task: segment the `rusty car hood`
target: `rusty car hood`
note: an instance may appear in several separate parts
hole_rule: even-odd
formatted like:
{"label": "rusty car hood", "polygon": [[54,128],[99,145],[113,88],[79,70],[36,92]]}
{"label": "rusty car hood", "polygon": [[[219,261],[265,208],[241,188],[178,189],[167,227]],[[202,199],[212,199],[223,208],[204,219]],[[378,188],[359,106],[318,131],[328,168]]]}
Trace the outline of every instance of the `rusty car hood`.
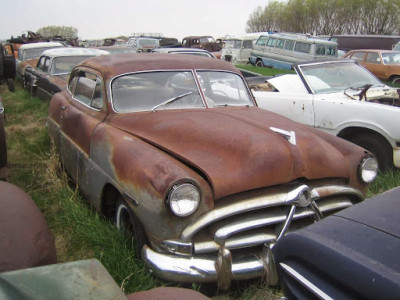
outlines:
{"label": "rusty car hood", "polygon": [[[111,125],[131,134],[159,148],[200,172],[212,185],[216,198],[244,191],[292,181],[298,178],[314,179],[332,177],[349,178],[349,164],[350,158],[359,160],[364,153],[362,149],[340,139],[297,123],[276,114],[257,108],[223,108],[188,110],[183,111],[174,110],[150,112],[141,112],[127,115],[115,114],[108,117],[107,122]],[[295,132],[296,144],[292,144],[280,134],[270,129],[270,127]]]}
{"label": "rusty car hood", "polygon": [[54,75],[50,76],[49,80],[54,84],[60,88],[60,90],[62,90],[66,88],[68,79],[70,74],[62,74],[60,75]]}

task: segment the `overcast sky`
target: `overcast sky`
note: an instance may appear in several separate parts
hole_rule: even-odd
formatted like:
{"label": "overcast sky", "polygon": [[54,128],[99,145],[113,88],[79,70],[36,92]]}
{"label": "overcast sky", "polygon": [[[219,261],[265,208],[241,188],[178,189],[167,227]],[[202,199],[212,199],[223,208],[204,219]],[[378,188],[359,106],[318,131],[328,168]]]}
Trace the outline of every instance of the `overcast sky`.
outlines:
{"label": "overcast sky", "polygon": [[180,40],[184,37],[190,35],[211,35],[215,37],[222,37],[228,34],[239,34],[245,32],[246,24],[251,13],[259,6],[265,7],[269,0],[202,0],[198,1],[188,0],[81,0],[2,0],[0,4],[0,40],[8,39],[12,36],[16,37],[29,30],[36,32],[39,28],[50,25],[59,26],[71,26],[78,29],[79,38],[86,39],[100,39],[122,35],[128,36],[134,33],[161,33],[167,37],[175,37]]}

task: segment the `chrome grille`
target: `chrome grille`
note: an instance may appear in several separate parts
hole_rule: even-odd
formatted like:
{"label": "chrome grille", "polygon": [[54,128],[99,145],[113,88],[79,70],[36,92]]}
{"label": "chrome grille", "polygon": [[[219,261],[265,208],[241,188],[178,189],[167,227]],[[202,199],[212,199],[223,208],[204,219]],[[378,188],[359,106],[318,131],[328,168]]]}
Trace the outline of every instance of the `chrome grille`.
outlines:
{"label": "chrome grille", "polygon": [[[317,192],[319,196],[308,207],[294,207],[288,196],[296,187],[301,186],[305,182],[296,182],[283,187],[259,190],[245,193],[225,199],[221,199],[213,210],[203,216],[184,230],[180,240],[193,242],[194,254],[203,254],[217,252],[221,245],[231,250],[252,247],[275,242],[280,235],[284,233],[287,226],[289,231],[299,229],[311,224],[319,219],[351,206],[364,199],[361,192],[340,182],[328,185],[306,183],[312,192]],[[292,219],[288,220],[289,213],[292,213]]]}

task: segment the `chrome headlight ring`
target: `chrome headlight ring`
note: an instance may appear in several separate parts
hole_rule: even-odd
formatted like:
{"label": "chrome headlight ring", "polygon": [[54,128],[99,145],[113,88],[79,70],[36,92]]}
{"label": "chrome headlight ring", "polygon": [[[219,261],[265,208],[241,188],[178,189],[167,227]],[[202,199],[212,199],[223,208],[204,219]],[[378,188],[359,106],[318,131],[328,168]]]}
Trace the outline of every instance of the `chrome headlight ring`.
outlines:
{"label": "chrome headlight ring", "polygon": [[361,180],[365,183],[370,183],[376,178],[378,171],[378,163],[375,157],[365,157],[361,162],[359,166],[359,175]]}
{"label": "chrome headlight ring", "polygon": [[174,185],[169,192],[167,199],[167,206],[173,214],[179,217],[185,217],[190,215],[194,213],[197,209],[199,205],[201,197],[200,195],[200,191],[197,186],[189,182],[185,182],[183,183],[179,183]]}

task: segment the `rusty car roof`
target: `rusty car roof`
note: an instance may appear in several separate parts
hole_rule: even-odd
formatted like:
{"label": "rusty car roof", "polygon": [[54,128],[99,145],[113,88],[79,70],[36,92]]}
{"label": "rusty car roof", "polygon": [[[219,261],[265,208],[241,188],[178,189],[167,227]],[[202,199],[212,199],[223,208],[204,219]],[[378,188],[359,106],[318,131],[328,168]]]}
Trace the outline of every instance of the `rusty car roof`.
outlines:
{"label": "rusty car roof", "polygon": [[196,69],[201,70],[224,70],[240,74],[240,71],[232,65],[224,61],[215,59],[196,56],[184,55],[176,55],[152,53],[136,53],[130,54],[119,54],[94,57],[86,60],[78,65],[95,69],[101,72],[106,80],[122,74],[143,71],[170,70]]}

